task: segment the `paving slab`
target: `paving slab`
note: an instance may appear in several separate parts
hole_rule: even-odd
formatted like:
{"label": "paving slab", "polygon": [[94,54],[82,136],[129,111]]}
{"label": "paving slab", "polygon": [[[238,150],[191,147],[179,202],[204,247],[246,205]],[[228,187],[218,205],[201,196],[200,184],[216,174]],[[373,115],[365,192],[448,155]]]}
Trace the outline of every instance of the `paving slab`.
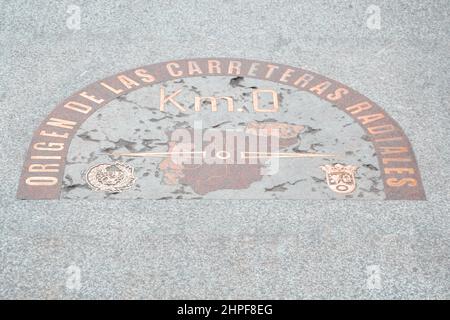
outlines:
{"label": "paving slab", "polygon": [[[1,161],[0,208],[0,298],[25,299],[164,299],[175,298],[198,299],[449,299],[449,164],[450,159],[449,52],[450,5],[448,1],[277,1],[214,1],[187,3],[180,1],[98,1],[94,2],[80,1],[18,1],[2,3],[0,11],[0,82]],[[360,200],[330,200],[312,197],[276,199],[219,197],[198,200],[104,199],[85,199],[68,191],[62,200],[20,200],[16,198],[23,163],[34,131],[59,103],[82,88],[105,78],[137,67],[182,59],[224,57],[266,61],[302,68],[345,84],[378,104],[399,124],[413,147],[427,200],[419,201],[370,199]]]}

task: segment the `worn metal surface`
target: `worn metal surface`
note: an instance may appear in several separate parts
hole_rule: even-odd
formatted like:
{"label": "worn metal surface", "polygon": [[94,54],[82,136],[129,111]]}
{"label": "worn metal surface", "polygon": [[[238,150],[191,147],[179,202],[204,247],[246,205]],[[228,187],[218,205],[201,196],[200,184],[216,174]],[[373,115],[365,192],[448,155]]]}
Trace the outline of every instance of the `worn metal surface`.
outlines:
{"label": "worn metal surface", "polygon": [[[448,1],[380,1],[292,3],[221,1],[197,2],[188,6],[181,2],[146,2],[81,2],[81,30],[71,30],[66,27],[68,3],[52,2],[43,3],[15,1],[1,4],[0,37],[4,44],[0,52],[2,152],[0,156],[2,171],[0,222],[0,297],[5,298],[381,298],[449,298],[449,258],[449,125],[448,82],[449,78]],[[414,149],[427,193],[427,201],[365,201],[215,200],[202,201],[98,200],[24,201],[15,199],[23,159],[34,130],[59,102],[81,88],[123,70],[171,59],[211,56],[240,57],[278,62],[311,70],[346,84],[381,105],[403,128]],[[379,6],[382,20],[380,30],[366,28],[366,9],[372,4]],[[80,272],[79,286],[71,280]]]}

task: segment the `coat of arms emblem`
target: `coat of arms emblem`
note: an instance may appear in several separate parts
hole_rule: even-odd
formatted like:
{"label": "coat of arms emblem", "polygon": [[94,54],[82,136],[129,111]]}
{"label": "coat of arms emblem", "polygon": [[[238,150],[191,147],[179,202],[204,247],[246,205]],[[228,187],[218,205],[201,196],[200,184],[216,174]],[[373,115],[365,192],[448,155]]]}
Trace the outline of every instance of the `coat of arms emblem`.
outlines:
{"label": "coat of arms emblem", "polygon": [[347,194],[352,192],[355,190],[356,186],[355,174],[358,168],[352,165],[335,164],[333,165],[326,165],[319,167],[326,173],[326,177],[327,183],[330,189],[336,193]]}
{"label": "coat of arms emblem", "polygon": [[111,193],[117,193],[127,189],[131,188],[134,183],[136,179],[134,175],[134,168],[124,163],[120,162],[117,162],[113,164],[99,164],[90,168],[86,174],[86,180],[88,184],[93,190],[97,191],[101,191]]}

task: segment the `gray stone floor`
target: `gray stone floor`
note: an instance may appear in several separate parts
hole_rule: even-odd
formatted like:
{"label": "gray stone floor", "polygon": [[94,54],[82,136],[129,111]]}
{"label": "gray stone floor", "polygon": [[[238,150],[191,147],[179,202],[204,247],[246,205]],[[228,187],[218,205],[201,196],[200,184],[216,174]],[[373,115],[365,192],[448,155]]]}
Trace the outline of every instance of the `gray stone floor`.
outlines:
{"label": "gray stone floor", "polygon": [[[198,1],[187,4],[183,1],[70,1],[1,1],[0,6],[0,103],[1,139],[0,258],[0,298],[300,298],[371,298],[420,299],[450,298],[449,265],[450,144],[449,140],[450,4],[447,0],[437,1]],[[205,200],[201,201],[110,201],[18,201],[15,195],[22,162],[34,129],[59,101],[86,85],[126,69],[172,59],[209,56],[238,57],[265,60],[306,68],[346,84],[375,101],[400,123],[413,145],[421,171],[428,202],[242,200],[238,201]],[[67,9],[74,4],[81,10],[81,28],[76,31]],[[380,7],[381,29],[374,29],[372,13],[365,12],[372,5]]]}

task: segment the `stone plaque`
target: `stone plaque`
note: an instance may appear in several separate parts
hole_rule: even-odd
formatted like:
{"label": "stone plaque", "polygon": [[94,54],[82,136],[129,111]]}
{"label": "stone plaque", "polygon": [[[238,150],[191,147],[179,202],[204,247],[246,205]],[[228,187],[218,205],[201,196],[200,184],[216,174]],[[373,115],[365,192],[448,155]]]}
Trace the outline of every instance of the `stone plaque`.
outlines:
{"label": "stone plaque", "polygon": [[41,124],[33,137],[24,165],[17,198],[26,199],[330,199],[390,199],[421,200],[425,199],[419,171],[410,142],[396,122],[377,104],[343,84],[306,70],[273,63],[241,59],[203,58],[167,62],[136,68],[105,79],[84,88],[58,105]]}

